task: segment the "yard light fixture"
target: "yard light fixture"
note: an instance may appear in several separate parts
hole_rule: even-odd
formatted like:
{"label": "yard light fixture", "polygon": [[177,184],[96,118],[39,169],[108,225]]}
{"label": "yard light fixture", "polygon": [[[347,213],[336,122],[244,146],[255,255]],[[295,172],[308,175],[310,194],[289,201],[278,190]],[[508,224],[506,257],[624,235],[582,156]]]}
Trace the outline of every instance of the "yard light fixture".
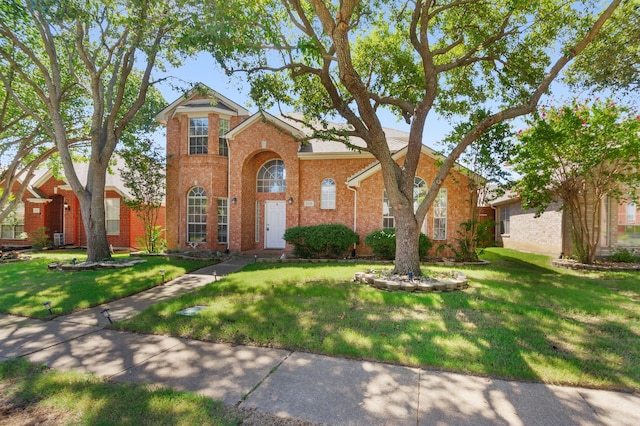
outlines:
{"label": "yard light fixture", "polygon": [[113,324],[113,322],[110,316],[109,310],[105,308],[105,309],[102,310],[101,313],[109,322],[111,324]]}
{"label": "yard light fixture", "polygon": [[214,281],[217,281],[217,271],[215,270],[213,270],[212,274],[214,278]]}
{"label": "yard light fixture", "polygon": [[43,303],[44,308],[47,309],[50,315],[53,315],[51,305],[51,301],[47,301]]}
{"label": "yard light fixture", "polygon": [[254,254],[254,262],[257,262],[257,254]]}
{"label": "yard light fixture", "polygon": [[165,281],[165,271],[164,269],[160,269],[160,271],[162,278],[162,283],[166,282]]}

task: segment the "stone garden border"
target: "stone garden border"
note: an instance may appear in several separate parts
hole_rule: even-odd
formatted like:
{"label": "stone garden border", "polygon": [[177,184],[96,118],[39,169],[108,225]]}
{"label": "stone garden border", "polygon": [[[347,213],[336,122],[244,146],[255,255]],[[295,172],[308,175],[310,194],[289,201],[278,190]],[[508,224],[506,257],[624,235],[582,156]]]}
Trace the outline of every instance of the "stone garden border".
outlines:
{"label": "stone garden border", "polygon": [[636,263],[620,263],[588,264],[581,263],[572,259],[553,259],[551,263],[553,267],[575,270],[610,272],[640,271],[640,264]]}
{"label": "stone garden border", "polygon": [[418,278],[410,278],[407,276],[403,276],[383,274],[379,271],[371,271],[367,272],[357,272],[354,277],[354,282],[361,282],[378,289],[393,291],[418,292],[446,292],[466,289],[469,287],[466,275],[458,271],[451,271],[449,278],[440,281],[435,279],[422,277]]}

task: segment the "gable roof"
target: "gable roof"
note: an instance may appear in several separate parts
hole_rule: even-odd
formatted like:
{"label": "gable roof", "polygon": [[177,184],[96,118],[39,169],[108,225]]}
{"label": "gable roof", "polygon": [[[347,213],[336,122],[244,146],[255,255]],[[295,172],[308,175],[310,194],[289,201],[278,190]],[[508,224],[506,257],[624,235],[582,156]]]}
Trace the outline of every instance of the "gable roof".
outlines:
{"label": "gable roof", "polygon": [[[124,197],[129,198],[133,197],[130,191],[125,185],[120,175],[120,170],[127,167],[124,160],[116,154],[112,157],[116,160],[116,164],[110,167],[112,173],[108,171],[106,175],[105,184],[105,190],[112,190]],[[34,175],[34,178],[29,188],[32,194],[37,198],[48,198],[48,196],[41,192],[38,188],[54,177],[52,170],[47,168],[37,169]],[[84,162],[74,162],[74,168],[81,183],[84,185],[87,181],[88,169],[88,163]],[[71,190],[64,174],[60,177],[65,184],[60,186],[62,189]]]}
{"label": "gable roof", "polygon": [[[250,115],[249,111],[245,108],[215,91],[202,83],[198,83],[196,86],[170,104],[157,114],[155,118],[159,123],[164,124],[176,113],[183,113],[198,112],[202,113],[215,112],[231,115]],[[209,97],[205,99],[193,99],[197,96],[204,93]]]}
{"label": "gable roof", "polygon": [[297,139],[303,138],[305,134],[297,128],[284,121],[279,117],[274,116],[264,111],[259,111],[233,128],[225,134],[225,137],[232,140],[240,133],[254,123],[258,121],[266,122],[290,134]]}
{"label": "gable roof", "polygon": [[[381,166],[379,161],[376,161],[349,177],[346,182],[347,186],[352,187],[359,187],[362,181],[381,171]],[[422,144],[421,149],[421,154],[424,154],[436,160],[443,157],[442,155],[437,153],[436,151]],[[407,144],[403,148],[392,154],[392,159],[396,161],[406,155],[408,148]],[[452,169],[462,173],[473,175],[477,175],[476,173],[456,163]]]}

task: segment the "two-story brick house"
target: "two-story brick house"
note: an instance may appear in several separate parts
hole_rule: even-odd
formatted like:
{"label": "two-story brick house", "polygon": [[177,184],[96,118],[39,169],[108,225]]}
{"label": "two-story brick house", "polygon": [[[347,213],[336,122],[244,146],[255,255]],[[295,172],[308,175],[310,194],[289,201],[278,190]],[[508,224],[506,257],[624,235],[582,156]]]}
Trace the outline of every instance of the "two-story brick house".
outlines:
{"label": "two-story brick house", "polygon": [[[210,89],[203,95],[202,86],[167,106],[156,118],[166,126],[167,176],[167,244],[169,249],[186,249],[228,250],[241,252],[270,250],[289,251],[282,234],[290,227],[328,223],[341,223],[354,229],[362,238],[371,231],[395,225],[393,215],[386,197],[379,163],[368,153],[349,149],[342,143],[323,140],[311,140],[301,143],[307,129],[295,121],[260,112],[251,115],[245,108]],[[423,230],[437,245],[455,240],[460,223],[469,218],[470,204],[466,175],[457,167],[444,183],[437,200],[425,219]],[[435,152],[423,146],[416,179],[416,194],[426,190],[427,183],[432,181],[437,170]],[[402,161],[406,152],[408,133],[385,128],[390,149],[398,161]],[[357,246],[357,253],[366,253],[370,250],[362,243]],[[354,139],[349,142],[356,146],[365,146],[364,141]]]}

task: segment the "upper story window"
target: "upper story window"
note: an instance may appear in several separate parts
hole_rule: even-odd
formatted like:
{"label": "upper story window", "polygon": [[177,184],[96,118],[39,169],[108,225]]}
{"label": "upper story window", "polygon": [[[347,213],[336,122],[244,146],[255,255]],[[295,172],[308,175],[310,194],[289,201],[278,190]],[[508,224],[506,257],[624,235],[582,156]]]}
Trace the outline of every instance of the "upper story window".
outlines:
{"label": "upper story window", "polygon": [[434,216],[433,239],[436,240],[446,240],[447,236],[447,189],[445,188],[441,188],[438,193],[434,202],[433,212]]}
{"label": "upper story window", "polygon": [[327,178],[322,181],[321,190],[321,209],[336,209],[336,184],[333,179]]}
{"label": "upper story window", "polygon": [[257,192],[281,193],[286,191],[286,172],[284,162],[281,160],[270,160],[263,165],[258,172],[257,181]]}
{"label": "upper story window", "polygon": [[189,121],[189,155],[198,154],[208,154],[208,118],[191,118]]}
{"label": "upper story window", "polygon": [[207,200],[206,191],[200,187],[195,187],[190,190],[187,197],[187,242],[191,242],[195,243],[200,242],[206,242],[207,207]]}
{"label": "upper story window", "polygon": [[7,239],[24,239],[27,237],[24,231],[24,224],[25,208],[23,202],[18,202],[14,211],[8,215],[0,225],[0,238]]}
{"label": "upper story window", "polygon": [[105,198],[105,215],[107,235],[120,235],[120,198]]}
{"label": "upper story window", "polygon": [[228,119],[224,119],[220,118],[218,124],[219,122],[219,139],[218,154],[221,156],[228,156],[228,144],[226,139],[224,135],[229,132],[230,128],[230,123]]}

